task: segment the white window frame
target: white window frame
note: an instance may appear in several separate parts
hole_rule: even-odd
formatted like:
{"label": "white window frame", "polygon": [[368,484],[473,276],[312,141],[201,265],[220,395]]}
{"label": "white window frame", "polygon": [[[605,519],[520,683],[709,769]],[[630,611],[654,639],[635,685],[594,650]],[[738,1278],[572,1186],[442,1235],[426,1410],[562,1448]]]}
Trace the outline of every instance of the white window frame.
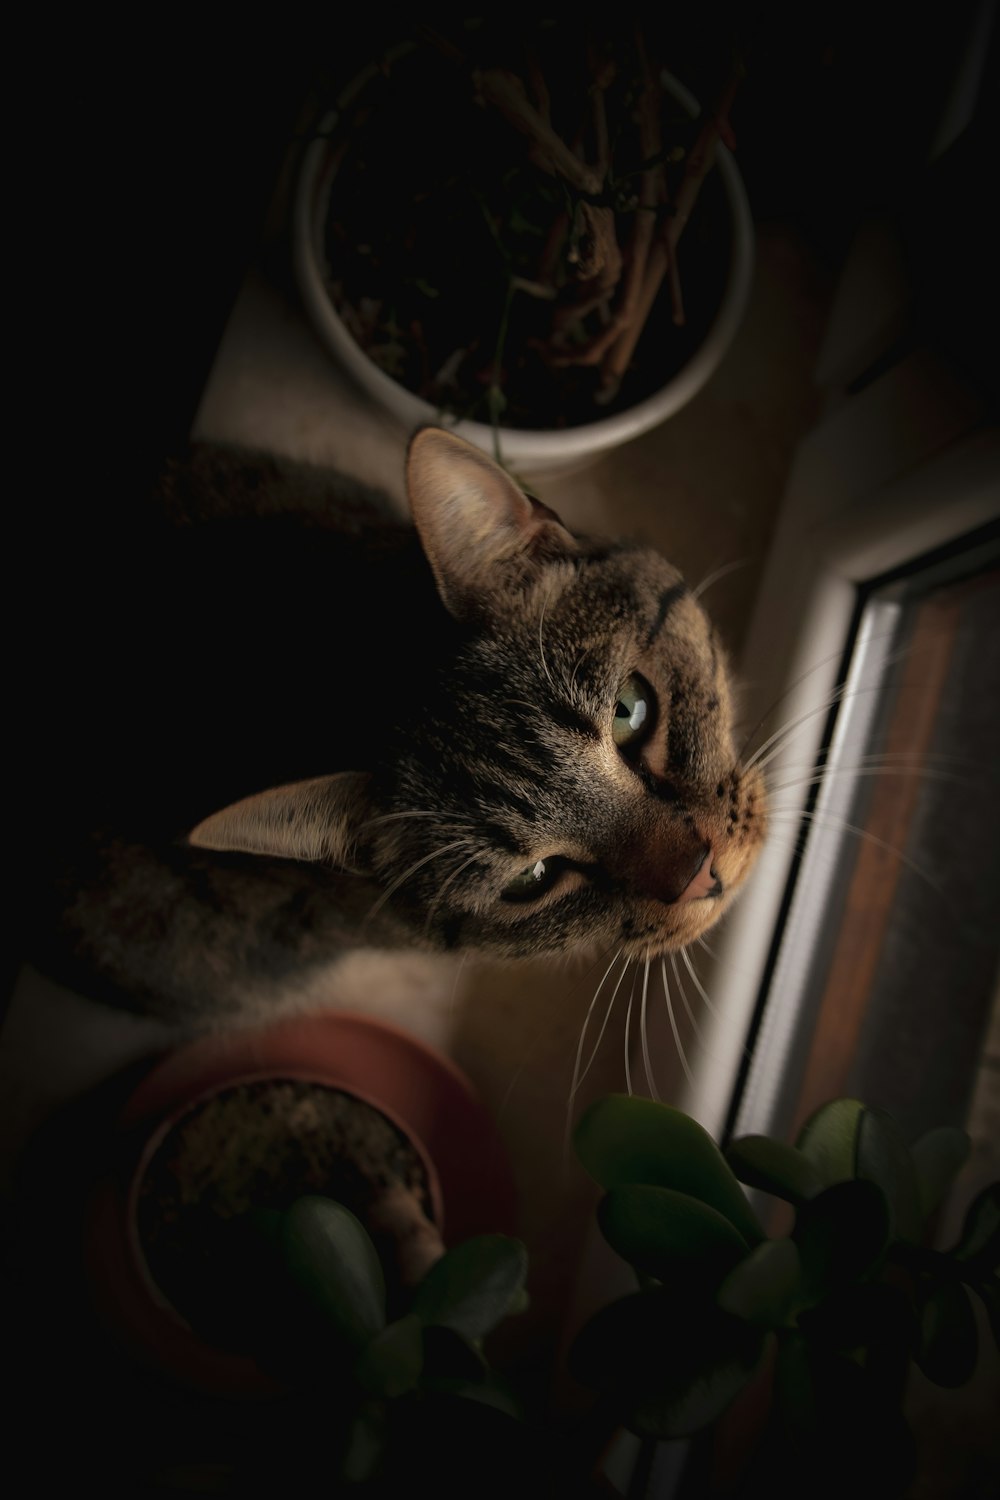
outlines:
{"label": "white window frame", "polygon": [[[978,396],[926,350],[916,350],[842,403],[800,445],[776,528],[743,655],[748,678],[743,714],[750,727],[778,704],[772,723],[799,725],[768,765],[772,784],[786,783],[816,761],[862,586],[1000,518],[1000,429],[988,420]],[[709,990],[714,1005],[706,1020],[698,1065],[677,1102],[719,1139],[724,1133],[794,861],[794,836],[770,838],[744,894],[712,941],[715,957]],[[781,1013],[782,994],[770,993],[768,1026],[759,1041],[775,1043],[774,1056],[756,1055],[738,1115],[739,1133],[770,1131],[780,1090],[795,1089],[799,1080],[782,1075],[797,1017]],[[811,788],[804,783],[798,790],[798,810],[804,812]],[[783,809],[794,805],[788,790],[782,793]],[[768,1070],[779,1077],[765,1087],[762,1080]]]}

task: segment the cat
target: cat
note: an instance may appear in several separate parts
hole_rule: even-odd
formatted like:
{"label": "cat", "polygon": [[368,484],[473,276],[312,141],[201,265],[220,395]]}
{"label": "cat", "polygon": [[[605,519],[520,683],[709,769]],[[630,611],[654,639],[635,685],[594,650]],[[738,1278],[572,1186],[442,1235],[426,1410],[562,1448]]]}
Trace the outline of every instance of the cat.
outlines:
{"label": "cat", "polygon": [[726,911],[751,869],[765,835],[766,809],[761,772],[742,768],[733,741],[730,671],[718,634],[677,570],[645,545],[577,537],[483,452],[449,431],[425,426],[408,443],[405,480],[413,524],[393,516],[385,498],[322,470],[238,449],[200,443],[165,471],[154,506],[81,581],[64,677],[53,688],[60,717],[77,731],[45,774],[45,817],[32,816],[36,877],[30,937],[34,965],[90,997],[173,1022],[223,1017],[281,1002],[307,976],[356,948],[462,951],[508,959],[592,949],[652,956],[690,944]]}

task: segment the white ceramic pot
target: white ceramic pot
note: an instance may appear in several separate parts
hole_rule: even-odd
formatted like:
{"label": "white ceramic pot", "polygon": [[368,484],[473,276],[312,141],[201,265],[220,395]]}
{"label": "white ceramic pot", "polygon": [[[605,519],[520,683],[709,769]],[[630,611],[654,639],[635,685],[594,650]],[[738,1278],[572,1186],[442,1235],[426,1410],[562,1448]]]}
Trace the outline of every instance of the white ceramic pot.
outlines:
{"label": "white ceramic pot", "polygon": [[[579,467],[613,448],[648,431],[676,413],[703,388],[730,347],[745,312],[753,273],[755,231],[744,186],[731,152],[719,142],[715,167],[724,189],[732,247],[727,280],[715,318],[693,356],[656,391],[630,407],[594,421],[558,430],[501,429],[502,461],[516,473],[547,474]],[[339,117],[336,109],[325,118],[304,154],[294,204],[293,235],[295,269],[304,305],[322,342],[362,389],[409,432],[426,423],[446,424],[487,452],[494,452],[494,430],[484,423],[450,420],[439,410],[391,378],[372,361],[350,333],[335,308],[328,289],[324,243],[324,227],[337,163],[331,141]],[[682,84],[665,72],[663,86],[694,119],[700,112],[698,102]],[[352,98],[365,81],[362,76],[349,91]]]}

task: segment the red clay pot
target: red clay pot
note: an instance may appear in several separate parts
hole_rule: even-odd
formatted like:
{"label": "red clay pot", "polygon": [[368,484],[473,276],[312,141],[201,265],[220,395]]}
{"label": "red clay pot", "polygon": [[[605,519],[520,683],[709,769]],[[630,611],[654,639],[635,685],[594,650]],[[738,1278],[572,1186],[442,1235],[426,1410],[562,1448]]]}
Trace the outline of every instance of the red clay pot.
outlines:
{"label": "red clay pot", "polygon": [[449,1059],[396,1027],[355,1014],[332,1013],[290,1018],[267,1027],[201,1038],[156,1062],[133,1093],[117,1121],[124,1145],[120,1170],[97,1181],[91,1196],[86,1249],[89,1277],[99,1309],[134,1358],[190,1387],[213,1395],[263,1397],[278,1394],[278,1386],[247,1356],[211,1345],[201,1338],[162,1296],[148,1272],[139,1243],[135,1213],[143,1172],[171,1127],[191,1107],[224,1088],[269,1077],[305,1081],[337,1088],[376,1108],[409,1139],[424,1165],[436,1224],[449,1246],[479,1232],[514,1232],[515,1196],[509,1164],[496,1128],[469,1080]]}

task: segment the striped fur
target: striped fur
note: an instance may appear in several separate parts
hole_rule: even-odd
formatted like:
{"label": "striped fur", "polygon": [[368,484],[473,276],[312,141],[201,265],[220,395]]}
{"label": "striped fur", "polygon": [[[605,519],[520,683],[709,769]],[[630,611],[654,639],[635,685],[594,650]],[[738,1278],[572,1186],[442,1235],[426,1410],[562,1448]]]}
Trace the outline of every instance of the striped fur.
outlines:
{"label": "striped fur", "polygon": [[[673,566],[645,547],[575,538],[477,450],[434,428],[412,441],[407,479],[416,532],[352,490],[346,510],[338,481],[257,456],[203,449],[168,475],[152,515],[148,568],[127,626],[146,664],[123,693],[108,691],[103,740],[77,777],[62,778],[54,837],[41,841],[36,962],[97,997],[159,1015],[199,1018],[277,1002],[311,972],[357,946],[459,949],[512,958],[601,946],[644,956],[674,950],[704,932],[727,907],[749,871],[764,836],[765,808],[760,773],[740,770],[733,743],[726,655],[706,615]],[[611,734],[620,692],[636,673],[649,694],[648,733],[622,748]],[[712,893],[681,899],[705,850]],[[547,883],[539,895],[517,887],[520,872],[543,869]],[[293,524],[296,492],[308,502]]]}

